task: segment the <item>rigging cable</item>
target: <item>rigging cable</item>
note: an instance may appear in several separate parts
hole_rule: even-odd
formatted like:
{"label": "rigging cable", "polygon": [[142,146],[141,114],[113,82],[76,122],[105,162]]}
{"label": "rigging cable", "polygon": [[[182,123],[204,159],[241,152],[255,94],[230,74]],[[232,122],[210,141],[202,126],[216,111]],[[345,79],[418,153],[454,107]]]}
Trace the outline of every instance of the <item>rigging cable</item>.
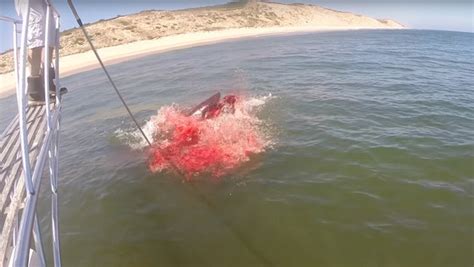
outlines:
{"label": "rigging cable", "polygon": [[112,86],[121,101],[131,118],[134,122],[136,126],[139,130],[150,147],[152,144],[138,123],[128,106],[118,89],[107,70],[101,59],[90,38],[72,2],[72,0],[68,0],[68,4],[78,24],[82,30],[90,46],[101,66]]}

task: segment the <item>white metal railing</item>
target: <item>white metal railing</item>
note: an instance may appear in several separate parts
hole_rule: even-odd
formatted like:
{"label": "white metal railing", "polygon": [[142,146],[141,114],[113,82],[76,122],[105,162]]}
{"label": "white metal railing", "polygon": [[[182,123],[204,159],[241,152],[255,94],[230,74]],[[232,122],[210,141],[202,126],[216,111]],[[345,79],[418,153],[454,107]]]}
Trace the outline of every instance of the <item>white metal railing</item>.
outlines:
{"label": "white metal railing", "polygon": [[[13,27],[13,48],[19,123],[23,174],[26,191],[25,202],[19,225],[14,229],[11,241],[12,251],[9,262],[9,266],[21,267],[30,265],[31,236],[34,240],[34,250],[38,256],[40,266],[46,266],[46,262],[37,211],[37,205],[44,168],[48,160],[49,166],[51,202],[52,246],[54,266],[61,266],[58,212],[58,145],[62,106],[60,94],[59,63],[59,38],[55,38],[54,44],[50,44],[51,35],[59,36],[60,26],[60,15],[49,0],[33,0],[37,1],[45,1],[46,9],[44,63],[43,67],[44,79],[45,101],[46,130],[38,156],[33,171],[29,156],[30,148],[28,142],[28,133],[26,117],[27,105],[27,78],[26,71],[28,47],[27,48],[28,25],[30,13],[30,0],[21,1],[26,6],[21,13],[21,20],[0,16],[0,21],[11,23]],[[53,103],[49,100],[50,84],[50,66],[45,65],[52,57],[49,47],[54,47],[55,55],[54,67],[55,73],[56,96]],[[54,33],[49,29],[54,24]]]}

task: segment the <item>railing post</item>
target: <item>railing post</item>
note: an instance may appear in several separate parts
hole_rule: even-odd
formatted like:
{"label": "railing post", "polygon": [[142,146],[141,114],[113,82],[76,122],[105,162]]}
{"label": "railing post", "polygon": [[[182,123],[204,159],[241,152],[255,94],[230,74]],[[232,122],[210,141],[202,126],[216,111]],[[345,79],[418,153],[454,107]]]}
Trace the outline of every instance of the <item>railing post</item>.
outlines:
{"label": "railing post", "polygon": [[[26,125],[26,94],[27,90],[26,79],[27,38],[30,10],[30,1],[26,0],[26,9],[21,10],[22,19],[23,25],[22,23],[21,41],[19,67],[19,75],[17,87],[17,101],[19,117],[19,126],[21,142],[22,162],[24,178],[27,194],[26,198],[28,199],[35,194],[32,179],[30,162],[29,157],[29,147],[27,137],[28,135]],[[18,238],[18,241],[13,250],[13,259],[12,264],[16,267],[22,267],[27,266],[28,260],[28,254],[30,246],[31,228],[26,229],[24,224],[25,218],[22,216]],[[30,232],[25,235],[25,231]],[[27,240],[21,239],[26,237]]]}
{"label": "railing post", "polygon": [[[15,82],[18,89],[19,83],[20,76],[19,78],[19,63],[18,56],[19,58],[18,51],[18,28],[17,23],[19,22],[13,22],[13,56],[14,62]],[[15,224],[14,228],[12,242],[13,240],[13,246],[15,246],[17,242],[17,238],[19,225],[19,219],[17,215],[15,219]]]}
{"label": "railing post", "polygon": [[[50,49],[50,38],[49,38],[51,34],[50,30],[51,18],[50,20],[51,13],[51,9],[49,3],[47,3],[46,12],[45,35],[45,39],[43,51],[44,56],[43,63],[44,88],[46,116],[47,126],[47,131],[51,131],[50,107],[50,97],[49,99],[50,83],[49,81],[50,77],[50,66],[49,64],[51,56]],[[50,159],[51,162],[51,156]]]}
{"label": "railing post", "polygon": [[51,200],[51,211],[52,233],[53,251],[54,267],[61,267],[60,237],[59,232],[59,221],[58,198],[58,192],[57,188],[58,184],[59,168],[59,157],[58,153],[59,133],[61,117],[61,110],[62,106],[60,102],[60,93],[59,66],[59,46],[60,18],[58,13],[55,19],[55,31],[56,35],[55,44],[55,68],[56,96],[56,107],[58,114],[57,120],[55,121],[53,145],[53,167],[54,167],[51,178],[51,189],[52,193]]}
{"label": "railing post", "polygon": [[55,59],[54,68],[55,72],[56,92],[56,104],[58,105],[61,99],[59,94],[61,86],[59,76],[59,50],[60,44],[59,40],[60,32],[60,14],[55,14],[57,15],[55,19],[55,29],[56,33],[55,38]]}
{"label": "railing post", "polygon": [[[25,267],[28,263],[28,253],[29,251],[34,219],[36,215],[36,207],[38,199],[38,194],[27,194],[25,205],[23,210],[18,238],[18,244],[15,246],[14,253],[13,263],[15,267]],[[43,140],[33,173],[34,188],[39,191],[41,183],[41,179],[49,147],[51,144],[52,135],[47,132]],[[58,112],[54,112],[54,119],[56,120],[58,116]]]}
{"label": "railing post", "polygon": [[36,214],[34,219],[33,234],[35,243],[35,247],[38,257],[39,257],[41,266],[44,267],[46,266],[46,262],[44,252],[43,245],[40,228],[37,216]]}
{"label": "railing post", "polygon": [[[35,193],[31,177],[31,168],[29,158],[29,148],[27,140],[26,115],[26,102],[25,100],[27,88],[26,81],[26,68],[27,46],[27,38],[30,10],[30,1],[26,1],[26,9],[22,9],[22,23],[21,41],[19,61],[18,67],[19,71],[17,89],[17,101],[19,117],[19,126],[21,142],[22,162],[24,178],[27,194],[27,198]],[[30,240],[21,240],[23,227],[21,223],[18,237],[18,241],[13,250],[13,255],[12,266],[22,267],[27,265]]]}
{"label": "railing post", "polygon": [[[17,90],[17,99],[19,118],[19,126],[22,162],[24,180],[19,182],[24,182],[26,194],[25,202],[22,214],[17,216],[11,239],[13,250],[9,262],[9,266],[20,267],[28,266],[32,237],[33,236],[34,245],[40,266],[46,266],[46,262],[37,211],[37,204],[46,157],[49,157],[49,166],[51,189],[51,207],[52,239],[54,266],[61,266],[59,231],[59,219],[57,185],[59,170],[58,153],[59,131],[62,107],[61,103],[59,75],[59,38],[51,39],[52,34],[59,36],[60,22],[59,14],[49,0],[43,0],[46,4],[45,34],[43,64],[45,99],[46,133],[44,133],[43,142],[40,148],[33,171],[31,166],[26,116],[27,106],[27,73],[26,69],[28,52],[27,40],[30,15],[30,0],[20,2],[22,22],[8,17],[0,16],[0,20],[13,23],[13,55],[15,67],[15,78]],[[50,47],[54,47],[56,57],[54,62],[56,91],[56,96],[54,108],[50,106],[51,102],[49,98],[51,73],[50,72],[52,53]],[[21,42],[18,41],[20,34],[17,27],[21,22]]]}
{"label": "railing post", "polygon": [[20,84],[19,83],[18,60],[18,49],[17,40],[18,36],[17,31],[17,23],[15,22],[13,22],[13,51],[14,65],[15,77],[16,81],[16,85]]}
{"label": "railing post", "polygon": [[30,12],[30,2],[31,1],[27,0],[26,14],[22,14],[22,19],[23,23],[22,28],[20,53],[19,82],[17,89],[17,98],[19,117],[21,145],[22,155],[22,162],[25,182],[28,194],[35,194],[31,177],[31,168],[29,156],[29,147],[27,138],[26,115],[26,91],[27,93],[26,73],[27,45],[28,24]]}

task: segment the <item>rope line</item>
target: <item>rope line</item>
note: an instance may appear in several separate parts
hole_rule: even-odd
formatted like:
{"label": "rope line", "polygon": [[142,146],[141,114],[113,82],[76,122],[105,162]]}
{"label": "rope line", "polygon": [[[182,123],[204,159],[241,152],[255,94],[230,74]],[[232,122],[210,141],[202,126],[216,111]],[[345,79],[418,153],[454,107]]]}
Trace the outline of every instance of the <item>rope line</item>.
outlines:
{"label": "rope line", "polygon": [[119,98],[136,126],[150,147],[152,144],[138,123],[127,104],[118,89],[102,61],[89,36],[71,0],[68,0],[68,3],[75,17],[78,24],[82,30],[90,46],[101,66],[108,79]]}

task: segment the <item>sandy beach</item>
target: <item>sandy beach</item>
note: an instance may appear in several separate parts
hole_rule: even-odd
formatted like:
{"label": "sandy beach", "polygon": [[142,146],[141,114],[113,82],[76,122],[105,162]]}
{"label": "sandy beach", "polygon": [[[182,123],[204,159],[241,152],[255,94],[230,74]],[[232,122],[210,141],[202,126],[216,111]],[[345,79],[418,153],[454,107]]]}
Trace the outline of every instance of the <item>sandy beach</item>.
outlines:
{"label": "sandy beach", "polygon": [[[216,31],[188,33],[165,37],[155,40],[146,40],[110,47],[98,49],[99,54],[106,65],[115,64],[129,60],[153,54],[203,45],[221,42],[243,38],[248,38],[275,35],[323,31],[373,29],[375,28],[353,27],[267,27],[263,28],[249,28],[229,29]],[[66,56],[60,58],[60,76],[64,77],[84,71],[95,69],[100,67],[92,51],[85,52]],[[15,93],[15,87],[14,72],[0,74],[1,85],[0,86],[0,98],[7,97]]]}
{"label": "sandy beach", "polygon": [[[236,39],[269,35],[324,31],[370,29],[402,29],[404,26],[390,19],[377,19],[348,12],[342,12],[308,4],[283,4],[267,2],[252,1],[247,4],[230,4],[183,10],[168,11],[150,10],[100,21],[86,25],[87,30],[102,59],[106,65],[114,64],[134,58],[141,57],[151,54]],[[60,48],[60,76],[65,77],[83,71],[98,68],[99,64],[80,30],[76,28],[67,30],[61,33]],[[11,52],[0,53],[0,98],[13,94],[15,85],[13,69],[13,57]]]}

